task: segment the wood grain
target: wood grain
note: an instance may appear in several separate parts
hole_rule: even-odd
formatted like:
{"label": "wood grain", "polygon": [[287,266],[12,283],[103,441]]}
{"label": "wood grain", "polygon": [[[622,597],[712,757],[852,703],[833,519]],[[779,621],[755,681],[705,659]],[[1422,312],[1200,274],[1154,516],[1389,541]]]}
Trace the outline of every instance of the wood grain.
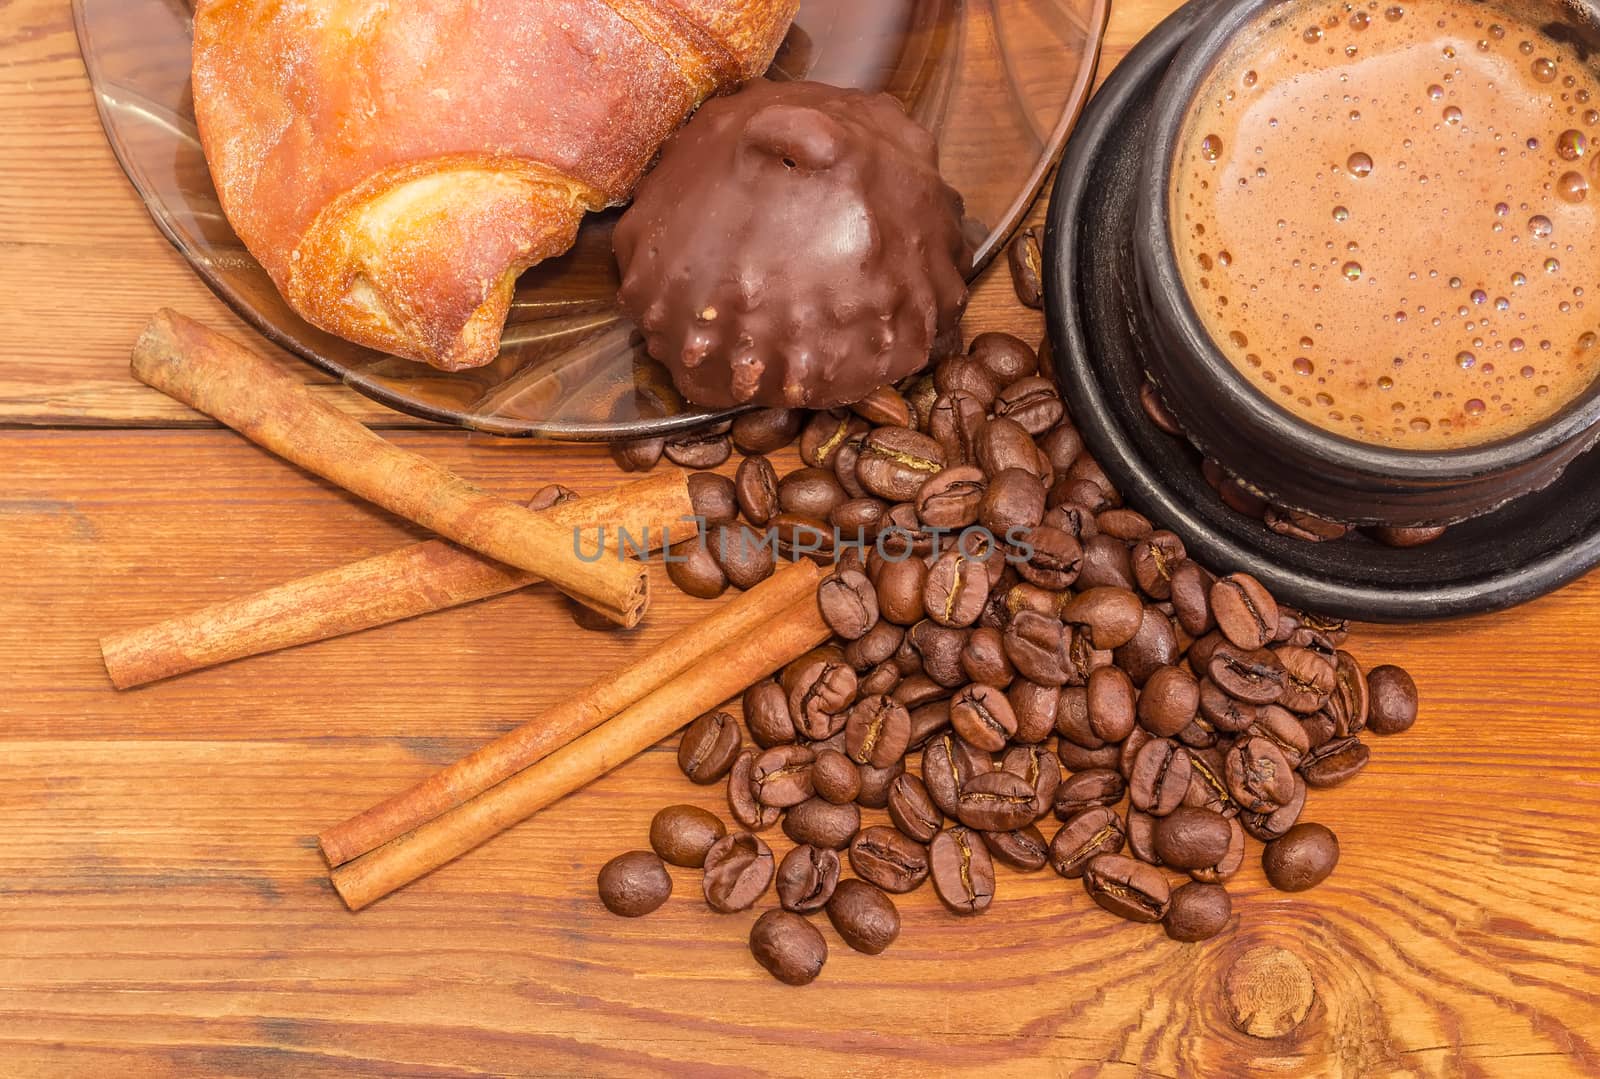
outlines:
{"label": "wood grain", "polygon": [[[1600,575],[1510,614],[1419,629],[1362,629],[1352,647],[1365,662],[1397,661],[1414,672],[1426,703],[1413,733],[1375,742],[1373,766],[1347,789],[1313,793],[1309,815],[1340,832],[1344,861],[1327,885],[1298,897],[1272,892],[1253,858],[1233,886],[1238,925],[1207,945],[1180,945],[1100,913],[1072,882],[1004,872],[993,910],[972,923],[944,914],[927,888],[902,900],[903,937],[879,959],[850,953],[825,926],[832,953],[821,981],[806,991],[779,986],[754,965],[743,943],[756,914],[715,916],[698,899],[697,873],[674,869],[675,898],[643,922],[610,917],[593,897],[594,873],[615,852],[644,844],[650,814],[671,801],[722,809],[720,792],[683,781],[668,743],[359,917],[341,909],[311,837],[631,659],[707,608],[657,581],[658,608],[640,631],[594,635],[573,629],[564,600],[542,588],[116,695],[98,665],[97,636],[422,538],[412,529],[218,429],[95,430],[204,425],[126,377],[127,349],[151,310],[170,303],[226,332],[245,333],[156,234],[102,142],[61,0],[10,0],[0,13],[0,291],[12,316],[0,368],[0,594],[0,1071],[7,1075],[375,1075],[561,1074],[1528,1075],[1600,1074],[1599,776],[1593,758],[1600,683]],[[395,431],[394,439],[509,497],[556,479],[585,492],[619,481],[604,453],[429,429]],[[1264,968],[1288,990],[1297,963],[1313,986],[1302,1022],[1268,1041],[1241,1033],[1227,979]],[[968,326],[1039,335],[1039,317],[1014,305],[1003,269],[981,285]],[[1115,58],[1172,6],[1171,0],[1117,0],[1107,50]],[[373,423],[414,426],[292,364],[327,396]]]}

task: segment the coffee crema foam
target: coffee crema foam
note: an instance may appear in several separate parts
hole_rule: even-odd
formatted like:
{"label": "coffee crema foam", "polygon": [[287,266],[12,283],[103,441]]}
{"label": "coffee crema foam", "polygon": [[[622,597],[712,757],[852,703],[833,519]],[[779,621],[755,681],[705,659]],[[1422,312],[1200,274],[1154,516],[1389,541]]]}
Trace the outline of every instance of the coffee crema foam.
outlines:
{"label": "coffee crema foam", "polygon": [[1484,444],[1528,429],[1581,395],[1600,373],[1600,254],[1600,143],[1600,80],[1568,50],[1498,8],[1455,0],[1413,0],[1407,3],[1313,1],[1292,5],[1246,40],[1209,77],[1184,123],[1170,197],[1173,237],[1185,285],[1209,333],[1232,364],[1271,400],[1317,427],[1367,443],[1409,450],[1438,450]]}

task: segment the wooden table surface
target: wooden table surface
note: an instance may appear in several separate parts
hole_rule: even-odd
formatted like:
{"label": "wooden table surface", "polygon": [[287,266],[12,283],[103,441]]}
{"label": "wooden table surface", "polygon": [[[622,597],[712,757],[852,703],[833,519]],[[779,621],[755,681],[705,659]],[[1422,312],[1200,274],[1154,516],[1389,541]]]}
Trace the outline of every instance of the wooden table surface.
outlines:
{"label": "wooden table surface", "polygon": [[[1365,663],[1398,661],[1416,674],[1424,717],[1408,737],[1376,741],[1374,763],[1355,784],[1314,795],[1308,814],[1341,834],[1344,860],[1328,884],[1300,897],[1272,892],[1253,859],[1233,885],[1236,926],[1207,945],[1180,945],[1099,912],[1074,882],[1004,872],[992,911],[972,923],[944,915],[928,888],[902,901],[902,939],[881,959],[854,954],[836,940],[822,980],[806,991],[782,987],[753,965],[744,942],[755,913],[719,917],[697,900],[697,874],[675,870],[676,898],[645,921],[611,918],[594,899],[594,873],[615,852],[643,846],[650,814],[673,800],[720,808],[718,791],[689,787],[662,746],[445,870],[358,916],[340,906],[310,836],[550,705],[706,609],[663,586],[649,625],[632,635],[581,635],[542,589],[120,695],[111,690],[98,660],[96,637],[395,546],[415,530],[301,473],[130,380],[127,349],[150,312],[168,304],[247,340],[249,336],[157,233],[102,140],[63,0],[8,0],[0,14],[0,297],[8,342],[0,352],[0,1074],[742,1074],[1479,1074],[1546,1076],[1600,1072],[1599,766],[1600,576],[1509,614],[1421,628],[1361,630],[1351,647]],[[482,484],[515,495],[552,479],[592,492],[619,479],[602,450],[508,442],[417,424],[328,384],[330,398]],[[1273,1040],[1241,1033],[1227,979],[1292,999],[1288,968],[1308,971],[1313,995],[1298,1027]],[[983,282],[970,324],[1039,336],[1039,318],[1015,305],[1002,272]],[[1103,71],[1172,6],[1172,0],[1116,0]]]}

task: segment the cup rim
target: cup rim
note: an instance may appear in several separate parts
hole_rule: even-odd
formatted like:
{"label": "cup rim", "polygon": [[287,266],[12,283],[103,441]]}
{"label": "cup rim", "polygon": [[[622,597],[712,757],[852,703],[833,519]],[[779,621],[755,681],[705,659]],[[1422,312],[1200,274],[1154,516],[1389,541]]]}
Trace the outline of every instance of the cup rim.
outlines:
{"label": "cup rim", "polygon": [[[1184,43],[1157,90],[1150,121],[1151,134],[1137,178],[1139,201],[1134,232],[1138,264],[1152,276],[1143,282],[1146,301],[1177,336],[1185,352],[1243,413],[1246,422],[1293,452],[1357,470],[1396,478],[1438,481],[1502,471],[1535,463],[1600,425],[1600,377],[1559,411],[1524,430],[1483,444],[1444,450],[1408,450],[1367,443],[1316,426],[1279,405],[1243,376],[1226,357],[1207,330],[1185,286],[1172,237],[1169,192],[1184,122],[1204,82],[1238,35],[1269,17],[1269,10],[1310,0],[1213,0],[1214,16]],[[1600,22],[1598,0],[1576,0],[1576,7]]]}

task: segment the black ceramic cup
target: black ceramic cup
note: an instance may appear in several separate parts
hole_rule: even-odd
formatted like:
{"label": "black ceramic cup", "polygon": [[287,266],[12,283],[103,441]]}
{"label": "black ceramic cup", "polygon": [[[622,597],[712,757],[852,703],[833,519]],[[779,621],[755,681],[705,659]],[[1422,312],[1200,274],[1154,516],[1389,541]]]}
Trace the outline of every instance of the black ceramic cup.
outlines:
{"label": "black ceramic cup", "polygon": [[[1314,426],[1271,401],[1234,368],[1209,335],[1185,288],[1172,237],[1169,192],[1186,116],[1216,64],[1247,39],[1253,27],[1293,10],[1303,0],[1217,0],[1213,14],[1177,55],[1157,94],[1138,184],[1138,206],[1133,245],[1148,350],[1146,371],[1194,444],[1245,485],[1277,505],[1352,524],[1406,526],[1446,524],[1481,515],[1555,481],[1573,459],[1600,441],[1600,380],[1554,416],[1508,439],[1449,451],[1405,451],[1359,442]],[[1600,65],[1600,0],[1506,0],[1521,20],[1568,44],[1589,63]]]}

